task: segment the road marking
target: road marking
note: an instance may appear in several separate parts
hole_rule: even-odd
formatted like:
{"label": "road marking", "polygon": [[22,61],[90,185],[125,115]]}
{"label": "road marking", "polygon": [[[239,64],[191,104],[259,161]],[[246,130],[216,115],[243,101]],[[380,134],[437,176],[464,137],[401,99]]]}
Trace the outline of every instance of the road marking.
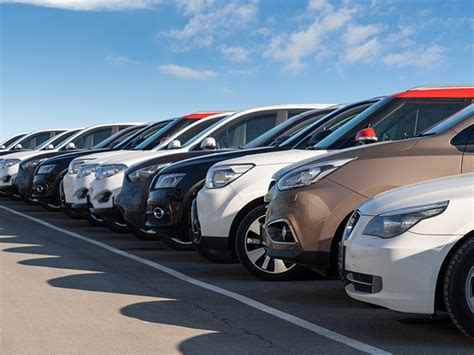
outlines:
{"label": "road marking", "polygon": [[254,300],[250,298],[228,290],[193,278],[173,269],[121,250],[104,243],[89,238],[80,234],[72,232],[39,219],[0,205],[1,209],[30,220],[56,231],[63,233],[69,236],[86,242],[107,250],[113,253],[146,265],[154,269],[186,282],[227,297],[258,310],[327,338],[345,345],[363,352],[371,354],[390,355],[391,353],[385,351],[317,325]]}

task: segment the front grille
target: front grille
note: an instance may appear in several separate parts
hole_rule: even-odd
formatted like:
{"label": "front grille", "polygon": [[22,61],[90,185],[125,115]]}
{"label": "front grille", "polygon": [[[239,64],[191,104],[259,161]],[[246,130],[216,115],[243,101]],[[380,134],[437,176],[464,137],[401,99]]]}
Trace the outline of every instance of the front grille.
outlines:
{"label": "front grille", "polygon": [[347,281],[354,286],[354,290],[358,292],[367,293],[379,293],[382,289],[382,278],[378,276],[371,275],[353,272],[349,272],[346,277]]}

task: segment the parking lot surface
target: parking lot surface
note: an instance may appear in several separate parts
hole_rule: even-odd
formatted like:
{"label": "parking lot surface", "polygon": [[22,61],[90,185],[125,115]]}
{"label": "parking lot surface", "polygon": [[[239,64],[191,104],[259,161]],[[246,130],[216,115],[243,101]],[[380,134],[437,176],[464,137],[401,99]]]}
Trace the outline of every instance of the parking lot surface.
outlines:
{"label": "parking lot surface", "polygon": [[116,234],[105,229],[92,227],[86,221],[69,219],[65,215],[0,198],[0,214],[1,340],[0,347],[3,353],[265,353],[405,353],[427,353],[474,354],[474,343],[459,332],[445,314],[433,317],[398,313],[356,302],[347,297],[340,281],[321,279],[315,276],[302,281],[273,283],[256,280],[238,264],[212,264],[201,258],[197,253],[172,251],[159,242],[142,242],[127,234]]}

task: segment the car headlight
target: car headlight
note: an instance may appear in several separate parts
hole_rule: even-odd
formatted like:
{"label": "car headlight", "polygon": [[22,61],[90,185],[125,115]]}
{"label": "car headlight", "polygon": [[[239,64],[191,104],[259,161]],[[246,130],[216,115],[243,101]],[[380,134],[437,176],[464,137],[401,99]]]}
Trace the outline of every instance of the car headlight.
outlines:
{"label": "car headlight", "polygon": [[119,173],[125,169],[127,169],[127,166],[123,164],[109,164],[111,165],[106,165],[98,166],[96,170],[95,177],[97,180],[101,180],[115,175]]}
{"label": "car headlight", "polygon": [[176,187],[179,183],[185,176],[187,174],[181,173],[171,173],[169,174],[164,174],[160,176],[159,176],[154,185],[154,189],[168,188],[172,188]]}
{"label": "car headlight", "polygon": [[47,174],[52,172],[56,166],[55,164],[47,164],[49,165],[44,165],[39,167],[37,172],[35,173],[39,175],[42,174]]}
{"label": "car headlight", "polygon": [[251,169],[256,165],[253,164],[244,164],[240,165],[221,165],[213,167],[208,171],[206,178],[206,187],[210,189],[217,188],[221,188],[227,185],[238,178]]}
{"label": "car headlight", "polygon": [[45,160],[46,159],[36,159],[38,160],[34,160],[21,164],[20,168],[24,170],[27,169],[25,170],[36,168],[41,162]]}
{"label": "car headlight", "polygon": [[87,161],[83,160],[73,160],[70,164],[68,168],[68,174],[72,175],[76,175],[78,172],[82,164],[83,164]]}
{"label": "car headlight", "polygon": [[92,174],[96,172],[96,168],[97,168],[99,164],[82,164],[78,170],[77,173],[77,178],[82,178]]}
{"label": "car headlight", "polygon": [[278,180],[277,186],[280,191],[303,187],[313,184],[356,158],[351,158],[349,159],[343,159],[325,162],[307,166],[289,172]]}
{"label": "car headlight", "polygon": [[407,231],[422,220],[436,216],[444,212],[449,204],[449,201],[442,201],[425,205],[411,207],[384,213],[374,217],[365,228],[363,234],[370,235],[386,239],[395,237]]}
{"label": "car headlight", "polygon": [[154,165],[142,168],[129,173],[127,176],[130,181],[135,182],[141,181],[147,179],[159,170],[162,169],[167,166],[171,164],[169,163],[165,163],[167,164],[162,164]]}
{"label": "car headlight", "polygon": [[13,166],[20,163],[22,161],[18,159],[4,159],[0,161],[0,168],[1,168],[5,169]]}

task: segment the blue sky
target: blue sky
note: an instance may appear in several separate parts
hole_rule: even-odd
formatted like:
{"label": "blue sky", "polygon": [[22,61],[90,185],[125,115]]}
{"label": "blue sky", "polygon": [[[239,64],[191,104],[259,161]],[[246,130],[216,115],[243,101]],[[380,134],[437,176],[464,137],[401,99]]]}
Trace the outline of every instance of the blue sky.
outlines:
{"label": "blue sky", "polygon": [[472,1],[412,1],[238,0],[26,0],[20,1],[0,0],[1,77],[0,138],[21,131],[61,126],[74,127],[114,121],[152,121],[199,110],[236,109],[275,103],[345,102],[401,91],[413,86],[429,84],[468,84],[473,82],[474,16]]}

